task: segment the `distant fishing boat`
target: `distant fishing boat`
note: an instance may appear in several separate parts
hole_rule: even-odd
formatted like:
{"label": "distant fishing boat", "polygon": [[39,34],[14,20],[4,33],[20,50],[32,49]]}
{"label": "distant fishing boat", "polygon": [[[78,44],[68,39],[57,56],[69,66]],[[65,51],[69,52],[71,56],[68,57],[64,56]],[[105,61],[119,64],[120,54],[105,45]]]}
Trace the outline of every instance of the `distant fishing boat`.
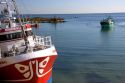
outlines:
{"label": "distant fishing boat", "polygon": [[109,28],[113,27],[114,23],[114,22],[113,18],[109,17],[105,19],[103,19],[100,23],[102,28]]}

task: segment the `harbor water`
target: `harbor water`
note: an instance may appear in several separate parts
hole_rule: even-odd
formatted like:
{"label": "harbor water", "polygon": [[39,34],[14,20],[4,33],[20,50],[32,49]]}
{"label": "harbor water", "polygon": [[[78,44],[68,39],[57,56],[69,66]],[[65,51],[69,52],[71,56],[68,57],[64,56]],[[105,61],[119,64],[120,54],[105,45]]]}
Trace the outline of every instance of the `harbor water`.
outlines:
{"label": "harbor water", "polygon": [[[53,70],[53,83],[125,83],[125,14],[123,13],[121,13],[116,14],[61,14],[57,15],[56,16],[64,18],[67,22],[61,23],[41,23],[39,28],[35,29],[32,31],[38,35],[51,35],[52,37],[53,42],[55,45],[58,52],[58,57],[54,65]],[[115,25],[111,28],[107,30],[108,29],[105,30],[101,29],[100,22],[103,19],[107,17],[108,16],[112,16],[112,17],[115,21]],[[46,17],[52,17],[56,15],[40,15],[39,15],[37,16]]]}

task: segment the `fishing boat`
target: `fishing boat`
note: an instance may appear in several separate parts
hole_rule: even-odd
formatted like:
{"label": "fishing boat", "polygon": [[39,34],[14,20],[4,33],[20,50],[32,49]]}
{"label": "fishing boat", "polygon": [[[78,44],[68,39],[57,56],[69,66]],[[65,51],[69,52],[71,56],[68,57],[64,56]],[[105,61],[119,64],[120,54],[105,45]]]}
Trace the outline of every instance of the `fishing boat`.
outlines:
{"label": "fishing boat", "polygon": [[114,22],[113,18],[109,17],[105,19],[103,19],[100,23],[102,28],[112,28],[114,24]]}
{"label": "fishing boat", "polygon": [[[30,26],[28,26],[26,28],[26,24],[22,23],[20,19],[20,14],[16,4],[15,0],[0,0],[0,9],[1,13],[0,22],[0,83],[51,83],[52,81],[52,73],[53,65],[57,57],[57,52],[54,45],[51,40],[51,36],[38,36],[33,34],[32,29]],[[19,19],[19,23],[16,22],[15,19]]]}

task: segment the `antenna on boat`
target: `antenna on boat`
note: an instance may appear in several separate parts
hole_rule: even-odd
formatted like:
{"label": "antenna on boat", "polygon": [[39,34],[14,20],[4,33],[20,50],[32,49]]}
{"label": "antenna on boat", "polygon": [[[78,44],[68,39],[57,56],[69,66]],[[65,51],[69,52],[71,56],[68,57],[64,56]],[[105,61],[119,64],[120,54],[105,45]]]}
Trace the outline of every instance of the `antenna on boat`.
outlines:
{"label": "antenna on boat", "polygon": [[27,44],[28,40],[24,29],[24,27],[21,20],[20,15],[18,8],[16,4],[16,2],[17,1],[13,0],[12,1],[14,5],[15,11],[19,20],[19,24],[20,24],[22,31],[25,42],[25,43],[27,47],[28,42]]}

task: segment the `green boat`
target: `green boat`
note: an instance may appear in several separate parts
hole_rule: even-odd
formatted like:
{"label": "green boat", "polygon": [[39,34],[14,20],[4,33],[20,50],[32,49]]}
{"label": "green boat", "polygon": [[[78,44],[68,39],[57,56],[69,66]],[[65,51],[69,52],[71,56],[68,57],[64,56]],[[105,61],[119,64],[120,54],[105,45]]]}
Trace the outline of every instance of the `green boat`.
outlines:
{"label": "green boat", "polygon": [[114,21],[111,17],[107,17],[109,18],[103,19],[100,23],[102,28],[108,29],[106,28],[112,28],[114,25]]}

